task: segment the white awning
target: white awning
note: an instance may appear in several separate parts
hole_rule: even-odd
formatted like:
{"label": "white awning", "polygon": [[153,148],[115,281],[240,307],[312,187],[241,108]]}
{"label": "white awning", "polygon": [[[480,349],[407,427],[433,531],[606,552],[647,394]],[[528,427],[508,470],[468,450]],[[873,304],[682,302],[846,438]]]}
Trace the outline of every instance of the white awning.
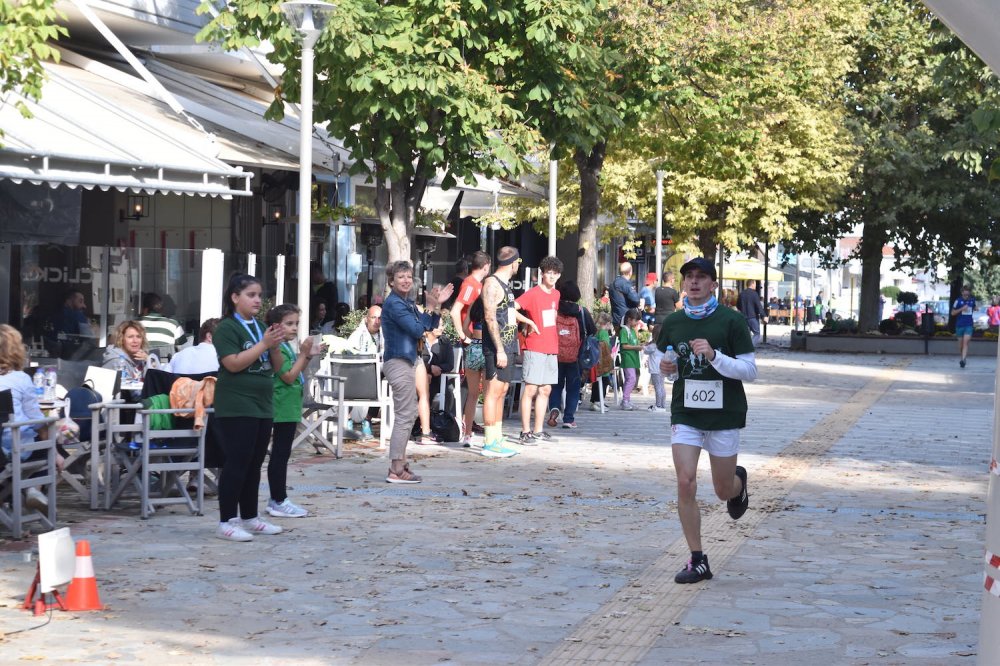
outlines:
{"label": "white awning", "polygon": [[923,0],[924,4],[996,73],[1000,76],[1000,13],[995,0]]}
{"label": "white awning", "polygon": [[[249,196],[252,174],[228,165],[217,158],[218,149],[210,135],[186,123],[171,112],[144,116],[102,94],[101,87],[118,85],[97,78],[72,65],[46,63],[47,80],[38,103],[10,92],[0,100],[0,124],[5,134],[0,140],[0,178],[57,186],[111,189],[148,193],[168,193],[224,197]],[[16,106],[19,101],[26,105],[34,117],[24,118]],[[121,95],[135,95],[119,85]]]}

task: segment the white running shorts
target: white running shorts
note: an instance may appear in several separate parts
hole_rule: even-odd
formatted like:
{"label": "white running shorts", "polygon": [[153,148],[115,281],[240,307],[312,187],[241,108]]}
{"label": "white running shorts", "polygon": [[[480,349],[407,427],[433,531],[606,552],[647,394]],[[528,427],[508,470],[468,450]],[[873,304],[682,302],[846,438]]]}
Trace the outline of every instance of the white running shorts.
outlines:
{"label": "white running shorts", "polygon": [[711,455],[719,457],[730,457],[738,454],[740,441],[740,429],[735,429],[711,431],[698,429],[693,427],[681,424],[673,424],[671,428],[671,445],[687,445],[700,447]]}

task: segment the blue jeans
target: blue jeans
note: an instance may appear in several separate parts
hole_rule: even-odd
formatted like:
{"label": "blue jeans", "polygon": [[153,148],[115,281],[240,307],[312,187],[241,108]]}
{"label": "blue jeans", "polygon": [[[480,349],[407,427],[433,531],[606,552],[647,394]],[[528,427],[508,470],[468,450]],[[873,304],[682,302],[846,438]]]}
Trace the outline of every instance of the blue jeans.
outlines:
{"label": "blue jeans", "polygon": [[[575,422],[575,415],[579,402],[581,386],[581,370],[578,362],[558,363],[558,383],[554,385],[549,398],[549,409],[558,408],[563,410],[563,423],[571,423]],[[565,407],[563,408],[562,394],[564,387],[566,392]]]}

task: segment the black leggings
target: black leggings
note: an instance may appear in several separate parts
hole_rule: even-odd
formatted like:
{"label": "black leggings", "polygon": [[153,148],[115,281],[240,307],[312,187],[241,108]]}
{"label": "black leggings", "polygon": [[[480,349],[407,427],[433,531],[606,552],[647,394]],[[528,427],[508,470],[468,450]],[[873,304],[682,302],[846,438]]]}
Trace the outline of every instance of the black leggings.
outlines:
{"label": "black leggings", "polygon": [[[595,404],[599,402],[601,397],[601,383],[597,381],[592,383],[590,402]],[[605,395],[610,382],[605,375],[606,378],[603,383],[603,387]]]}
{"label": "black leggings", "polygon": [[225,522],[239,515],[244,521],[258,516],[258,495],[262,464],[266,454],[271,432],[272,420],[248,417],[216,417],[221,443],[225,458],[218,490],[221,522]]}
{"label": "black leggings", "polygon": [[271,499],[278,503],[283,502],[287,497],[286,483],[287,479],[287,466],[290,456],[292,444],[298,423],[294,422],[274,422],[273,427],[273,436],[271,446],[271,451],[268,462],[267,475]]}

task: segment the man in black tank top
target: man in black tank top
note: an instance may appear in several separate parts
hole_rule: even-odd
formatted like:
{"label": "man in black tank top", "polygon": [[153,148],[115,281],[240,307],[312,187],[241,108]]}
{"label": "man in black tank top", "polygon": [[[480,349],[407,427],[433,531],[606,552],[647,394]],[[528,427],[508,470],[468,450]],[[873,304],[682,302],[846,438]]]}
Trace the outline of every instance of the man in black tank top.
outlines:
{"label": "man in black tank top", "polygon": [[503,402],[514,373],[515,359],[518,351],[517,336],[517,322],[526,323],[539,333],[533,322],[517,312],[518,307],[509,283],[518,270],[521,260],[517,249],[506,245],[498,251],[495,272],[484,280],[482,295],[485,319],[483,339],[484,377],[487,383],[483,403],[484,437],[483,455],[490,457],[509,457],[516,454],[516,450],[503,446],[502,424]]}

